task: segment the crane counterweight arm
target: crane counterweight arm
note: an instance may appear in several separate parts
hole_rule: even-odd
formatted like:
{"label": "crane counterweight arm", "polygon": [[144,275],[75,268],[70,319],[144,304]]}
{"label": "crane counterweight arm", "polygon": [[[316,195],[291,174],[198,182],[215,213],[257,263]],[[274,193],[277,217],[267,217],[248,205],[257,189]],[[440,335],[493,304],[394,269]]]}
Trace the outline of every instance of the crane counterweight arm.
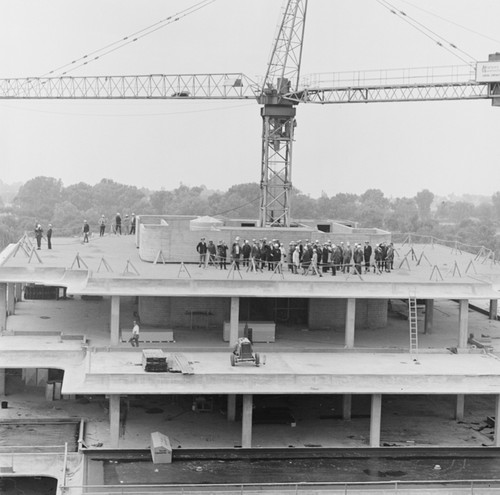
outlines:
{"label": "crane counterweight arm", "polygon": [[145,75],[135,76],[109,76],[55,77],[0,79],[0,99],[227,99],[231,100],[254,99],[259,95],[259,86],[253,81],[242,73],[220,73],[216,74]]}
{"label": "crane counterweight arm", "polygon": [[283,99],[296,103],[336,104],[347,103],[407,102],[414,101],[472,100],[493,98],[492,85],[471,82],[467,83],[403,85],[344,87],[318,88],[308,88],[298,92],[283,95]]}

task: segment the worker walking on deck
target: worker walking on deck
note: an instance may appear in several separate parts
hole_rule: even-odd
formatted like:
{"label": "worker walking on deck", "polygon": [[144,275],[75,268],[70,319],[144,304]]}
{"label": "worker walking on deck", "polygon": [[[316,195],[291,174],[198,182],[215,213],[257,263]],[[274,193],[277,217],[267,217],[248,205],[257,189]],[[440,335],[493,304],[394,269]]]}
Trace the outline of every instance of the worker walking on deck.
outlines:
{"label": "worker walking on deck", "polygon": [[132,335],[128,342],[131,343],[132,348],[133,347],[139,347],[139,337],[140,329],[138,324],[136,320],[133,321]]}

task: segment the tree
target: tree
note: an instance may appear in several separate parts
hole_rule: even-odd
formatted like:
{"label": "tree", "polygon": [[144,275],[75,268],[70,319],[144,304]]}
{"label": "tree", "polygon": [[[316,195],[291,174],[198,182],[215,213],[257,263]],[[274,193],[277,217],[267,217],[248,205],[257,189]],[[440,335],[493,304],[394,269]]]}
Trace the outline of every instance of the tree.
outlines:
{"label": "tree", "polygon": [[419,192],[418,192],[415,198],[419,213],[419,216],[422,221],[425,221],[429,219],[431,215],[431,205],[434,200],[434,194],[427,189],[425,189]]}
{"label": "tree", "polygon": [[19,190],[14,202],[18,206],[20,215],[31,217],[38,221],[47,222],[51,220],[53,216],[55,206],[61,199],[62,187],[62,181],[54,178],[40,176],[26,182]]}
{"label": "tree", "polygon": [[82,212],[91,208],[96,203],[94,197],[93,187],[85,183],[81,182],[80,183],[71,185],[63,189],[62,194],[62,199],[72,204]]}

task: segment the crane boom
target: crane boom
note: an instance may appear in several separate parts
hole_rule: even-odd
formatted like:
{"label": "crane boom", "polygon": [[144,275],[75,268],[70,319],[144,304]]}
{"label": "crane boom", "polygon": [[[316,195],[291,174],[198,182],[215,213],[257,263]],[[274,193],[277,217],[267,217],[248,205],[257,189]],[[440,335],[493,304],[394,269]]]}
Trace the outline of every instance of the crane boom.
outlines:
{"label": "crane boom", "polygon": [[257,84],[242,73],[221,73],[217,74],[143,75],[137,76],[99,76],[28,78],[0,79],[0,99],[154,99],[255,99],[258,95],[260,90]]}

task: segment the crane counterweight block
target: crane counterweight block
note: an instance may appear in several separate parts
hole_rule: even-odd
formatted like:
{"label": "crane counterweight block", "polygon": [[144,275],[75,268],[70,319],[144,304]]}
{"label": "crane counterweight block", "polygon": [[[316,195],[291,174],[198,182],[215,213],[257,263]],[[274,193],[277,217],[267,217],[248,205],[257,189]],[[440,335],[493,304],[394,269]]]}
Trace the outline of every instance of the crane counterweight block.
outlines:
{"label": "crane counterweight block", "polygon": [[288,105],[264,105],[261,109],[261,117],[282,118],[291,118],[295,117],[296,113],[296,108],[292,106]]}

